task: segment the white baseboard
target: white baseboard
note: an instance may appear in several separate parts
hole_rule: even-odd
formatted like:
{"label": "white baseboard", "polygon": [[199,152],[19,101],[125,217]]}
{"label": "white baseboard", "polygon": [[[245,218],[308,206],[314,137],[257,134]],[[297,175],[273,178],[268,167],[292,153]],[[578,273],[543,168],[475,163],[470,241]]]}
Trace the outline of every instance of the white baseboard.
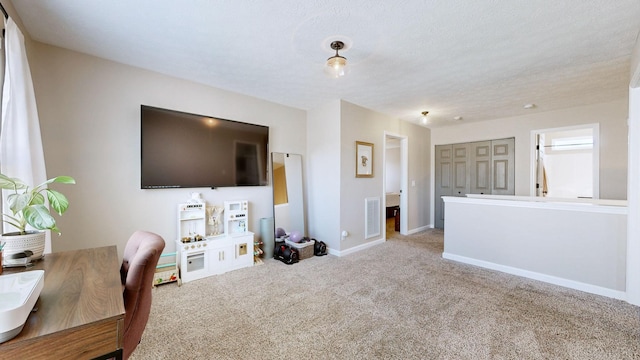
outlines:
{"label": "white baseboard", "polygon": [[503,272],[514,275],[528,278],[561,286],[594,294],[621,300],[626,300],[626,292],[602,287],[567,279],[544,274],[489,262],[448,253],[443,253],[442,258],[468,264]]}
{"label": "white baseboard", "polygon": [[433,225],[431,224],[428,225],[412,229],[408,231],[408,235],[410,235],[421,232],[422,231],[429,230],[427,229],[433,228]]}
{"label": "white baseboard", "polygon": [[[368,248],[374,246],[384,243],[387,240],[384,238],[373,241],[350,248],[346,249],[342,251],[336,250],[337,249],[328,248],[328,253],[332,255],[339,256],[343,256],[351,254]],[[408,231],[408,235],[414,234],[428,229],[433,228],[432,224],[428,225],[417,228]]]}
{"label": "white baseboard", "polygon": [[341,251],[333,249],[328,249],[329,254],[337,256],[343,256],[358,252],[371,247],[384,243],[387,240],[383,239],[379,239],[374,241],[363,244],[343,250]]}

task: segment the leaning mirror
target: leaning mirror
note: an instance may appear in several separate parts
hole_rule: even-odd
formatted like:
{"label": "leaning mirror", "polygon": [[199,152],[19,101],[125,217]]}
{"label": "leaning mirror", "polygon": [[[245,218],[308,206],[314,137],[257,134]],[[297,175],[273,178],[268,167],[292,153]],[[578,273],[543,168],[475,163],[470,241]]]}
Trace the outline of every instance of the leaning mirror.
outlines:
{"label": "leaning mirror", "polygon": [[306,235],[304,212],[303,179],[302,168],[302,156],[298,154],[276,153],[272,153],[272,177],[274,209],[274,230],[280,228],[284,229],[286,233],[297,231],[302,235]]}

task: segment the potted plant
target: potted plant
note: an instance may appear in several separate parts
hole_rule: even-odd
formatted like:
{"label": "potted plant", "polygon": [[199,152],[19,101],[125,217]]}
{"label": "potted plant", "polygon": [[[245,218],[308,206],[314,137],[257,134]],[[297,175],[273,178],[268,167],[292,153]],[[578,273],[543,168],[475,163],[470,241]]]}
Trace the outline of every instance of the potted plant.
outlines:
{"label": "potted plant", "polygon": [[[13,192],[7,198],[7,205],[12,214],[3,214],[3,221],[15,227],[18,231],[2,234],[2,239],[5,243],[3,252],[4,266],[23,265],[41,257],[44,251],[45,239],[45,234],[42,230],[51,230],[60,234],[55,219],[45,205],[45,193],[50,207],[60,216],[67,210],[69,203],[67,199],[62,193],[46,187],[52,183],[75,184],[75,180],[68,176],[60,176],[52,178],[35,187],[31,188],[21,180],[16,178],[12,178],[0,173],[0,188]],[[27,230],[27,225],[28,225],[37,230]]]}

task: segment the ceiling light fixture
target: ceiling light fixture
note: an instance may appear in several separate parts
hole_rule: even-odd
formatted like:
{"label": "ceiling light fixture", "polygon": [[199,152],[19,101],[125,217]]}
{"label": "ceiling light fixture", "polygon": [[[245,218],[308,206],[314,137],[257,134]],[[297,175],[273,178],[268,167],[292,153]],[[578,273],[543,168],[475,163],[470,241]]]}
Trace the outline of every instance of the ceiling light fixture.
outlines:
{"label": "ceiling light fixture", "polygon": [[536,105],[531,103],[527,104],[526,104],[522,107],[525,109],[532,109],[536,107]]}
{"label": "ceiling light fixture", "polygon": [[347,59],[344,57],[339,55],[338,51],[344,48],[344,43],[341,41],[333,41],[330,45],[332,49],[336,51],[336,55],[327,59],[325,70],[328,75],[334,78],[338,78],[345,75],[348,71],[347,64]]}
{"label": "ceiling light fixture", "polygon": [[428,111],[424,111],[420,114],[422,114],[421,121],[423,125],[426,125],[427,123],[427,116],[429,112]]}
{"label": "ceiling light fixture", "polygon": [[455,116],[453,119],[456,121],[461,121],[463,119],[462,116]]}

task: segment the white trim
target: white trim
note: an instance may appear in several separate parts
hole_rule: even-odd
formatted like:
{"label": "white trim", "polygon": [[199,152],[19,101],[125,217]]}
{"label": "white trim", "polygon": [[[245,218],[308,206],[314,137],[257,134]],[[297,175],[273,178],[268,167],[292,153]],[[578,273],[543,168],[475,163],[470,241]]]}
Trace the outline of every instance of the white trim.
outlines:
{"label": "white trim", "polygon": [[502,195],[482,194],[467,194],[466,197],[471,198],[487,199],[506,200],[529,201],[539,202],[564,203],[578,203],[595,205],[616,206],[628,206],[628,200],[602,199],[576,198],[540,197],[536,196]]}
{"label": "white trim", "polygon": [[627,228],[626,289],[627,297],[626,301],[635,305],[640,306],[640,201],[640,33],[639,31],[632,55],[630,70],[628,135],[628,166],[627,189],[627,198],[629,202]]}
{"label": "white trim", "polygon": [[593,129],[593,147],[592,151],[593,165],[593,190],[592,199],[600,199],[599,191],[600,187],[600,128],[599,123],[593,123],[591,124],[587,124],[563,127],[542,129],[531,130],[530,147],[530,196],[536,196],[536,185],[537,181],[536,177],[537,173],[536,152],[536,136],[541,133],[565,131],[575,130],[589,128]]}
{"label": "white trim", "polygon": [[331,248],[328,249],[328,253],[331,255],[334,255],[339,257],[344,256],[358,252],[369,248],[374,246],[379,245],[385,242],[385,238],[381,239],[380,239],[370,242],[353,247],[343,250],[342,251]]}
{"label": "white trim", "polygon": [[[629,98],[628,157],[628,173],[627,188],[628,210],[627,233],[626,256],[626,283],[627,301],[632,304],[640,306],[640,191],[640,88],[630,88]],[[639,42],[636,48],[640,48]],[[640,73],[640,63],[638,66]]]}
{"label": "white trim", "polygon": [[463,203],[524,208],[540,208],[550,210],[567,210],[579,212],[587,212],[625,215],[628,213],[627,202],[623,200],[608,200],[598,204],[598,200],[577,199],[542,198],[536,197],[510,196],[468,194],[467,197],[443,196],[444,203]]}
{"label": "white trim", "polygon": [[443,253],[442,258],[481,267],[506,273],[527,278],[586,292],[621,300],[625,300],[626,296],[625,292],[620,291],[584,283],[544,274],[489,262],[470,258],[453,254]]}
{"label": "white trim", "polygon": [[409,231],[408,230],[408,235],[416,234],[417,233],[433,228],[433,224],[429,224],[429,225],[424,226],[413,229]]}
{"label": "white trim", "polygon": [[408,137],[404,136],[405,137],[401,137],[401,168],[402,174],[401,181],[402,187],[401,191],[400,206],[401,215],[400,216],[400,234],[405,235],[409,234],[408,233],[408,187]]}
{"label": "white trim", "polygon": [[[408,137],[398,134],[386,131],[384,131],[383,138],[383,142],[385,145],[383,151],[383,169],[382,208],[386,209],[386,162],[387,138],[394,138],[400,140],[401,162],[400,166],[401,170],[400,183],[400,215],[400,234],[404,235],[408,235],[408,210]],[[384,215],[383,219],[387,218]]]}
{"label": "white trim", "polygon": [[640,31],[636,36],[636,41],[631,55],[630,78],[630,87],[635,88],[640,87]]}

